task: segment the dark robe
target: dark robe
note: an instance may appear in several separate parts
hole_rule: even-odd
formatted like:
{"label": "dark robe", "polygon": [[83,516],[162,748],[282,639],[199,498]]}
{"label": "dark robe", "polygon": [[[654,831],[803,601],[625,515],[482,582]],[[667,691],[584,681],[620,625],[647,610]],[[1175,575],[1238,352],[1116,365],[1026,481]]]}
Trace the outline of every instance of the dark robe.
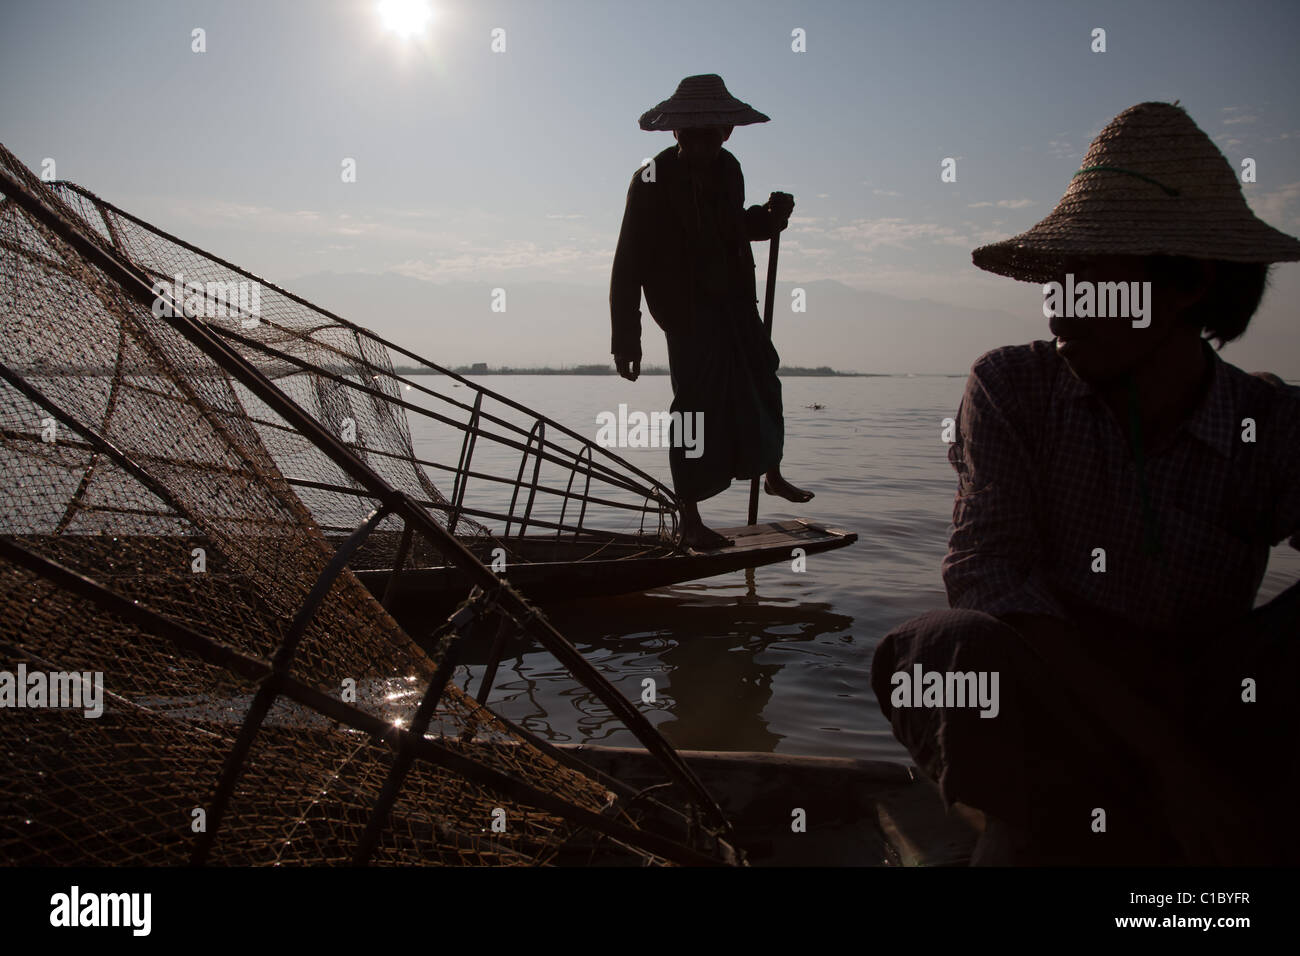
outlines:
{"label": "dark robe", "polygon": [[611,278],[612,353],[640,359],[640,305],[642,288],[652,317],[666,333],[673,395],[671,412],[702,415],[703,454],[688,458],[675,433],[669,459],[676,493],[685,500],[701,501],[727,488],[733,478],[753,478],[773,468],[782,458],[784,428],[777,354],[766,334],[758,312],[751,241],[771,238],[772,215],[762,206],[743,207],[744,183],[738,160],[724,148],[706,171],[701,185],[692,180],[674,145],[655,156],[652,182],[639,169],[630,185]]}

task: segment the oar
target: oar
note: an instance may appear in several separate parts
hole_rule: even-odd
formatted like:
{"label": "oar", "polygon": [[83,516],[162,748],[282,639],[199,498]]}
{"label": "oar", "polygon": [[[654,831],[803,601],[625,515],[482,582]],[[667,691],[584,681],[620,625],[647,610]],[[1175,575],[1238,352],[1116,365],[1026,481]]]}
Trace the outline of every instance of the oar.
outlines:
{"label": "oar", "polygon": [[[771,236],[765,292],[764,325],[767,337],[771,340],[773,325],[773,311],[776,273],[778,256],[780,231],[778,230]],[[760,476],[755,476],[751,483],[747,525],[757,524],[758,503]]]}

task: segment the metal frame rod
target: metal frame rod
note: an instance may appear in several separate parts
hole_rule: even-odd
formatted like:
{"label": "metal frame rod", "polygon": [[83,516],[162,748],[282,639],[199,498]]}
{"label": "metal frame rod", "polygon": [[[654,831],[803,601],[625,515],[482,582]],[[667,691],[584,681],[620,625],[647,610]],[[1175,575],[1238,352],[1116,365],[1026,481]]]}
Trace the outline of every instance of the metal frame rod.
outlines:
{"label": "metal frame rod", "polygon": [[[232,329],[216,326],[208,326],[218,335],[296,366],[302,371],[371,397],[382,397],[388,404],[463,431],[467,426],[456,420],[424,407],[388,395],[381,391],[313,364],[301,358],[240,334]],[[635,487],[626,475],[621,475],[605,464],[589,459],[593,468],[601,472],[601,480],[626,490],[641,492],[645,487]],[[576,468],[583,453],[573,451],[552,442],[546,447],[573,460],[571,461],[546,453],[546,459],[567,469]],[[502,445],[527,452],[531,449],[531,441],[521,445],[516,440],[478,427],[478,432],[486,438]],[[480,412],[479,419],[501,425],[525,435],[521,427],[485,412]],[[533,412],[535,422],[527,435],[531,436],[539,424],[544,426],[551,421]],[[582,447],[600,448],[586,439],[576,436]],[[450,466],[439,463],[411,459],[416,461],[450,470]],[[469,409],[450,399],[443,399],[460,407]],[[267,320],[261,320],[268,325],[279,328]],[[440,393],[429,392],[437,397],[444,398]]]}
{"label": "metal frame rod", "polygon": [[476,396],[471,416],[466,428],[454,478],[451,500],[452,507],[447,522],[448,531],[454,534],[464,502],[471,462],[478,433],[478,423],[481,410],[482,395],[480,391]]}
{"label": "metal frame rod", "polygon": [[261,684],[248,710],[235,743],[227,757],[207,817],[207,827],[199,836],[191,858],[192,865],[202,865],[207,859],[225,816],[225,812],[247,759],[248,754],[267,715],[280,693],[302,638],[324,599],[355,551],[389,512],[385,506],[372,513],[340,548],[319,575],[312,589],[300,607],[291,626],[274,655],[271,672]]}
{"label": "metal frame rod", "polygon": [[405,523],[393,564],[392,572],[386,584],[381,603],[385,609],[391,611],[391,606],[396,594],[396,588],[398,580],[406,563],[410,551],[413,534],[412,525]]}
{"label": "metal frame rod", "polygon": [[433,715],[454,670],[461,636],[481,620],[485,610],[482,591],[476,588],[469,598],[432,634],[428,642],[434,647],[435,672],[412,718],[409,733],[398,746],[396,756],[373,808],[361,840],[354,854],[354,865],[367,865],[415,758],[412,741],[422,739],[426,734]]}

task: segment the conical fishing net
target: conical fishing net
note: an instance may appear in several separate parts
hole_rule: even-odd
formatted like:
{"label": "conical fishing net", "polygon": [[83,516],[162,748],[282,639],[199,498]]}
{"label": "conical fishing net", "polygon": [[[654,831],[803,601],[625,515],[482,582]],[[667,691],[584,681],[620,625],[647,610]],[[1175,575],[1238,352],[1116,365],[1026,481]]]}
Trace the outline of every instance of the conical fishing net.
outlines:
{"label": "conical fishing net", "polygon": [[[83,193],[44,185],[0,146],[0,726],[0,860],[9,863],[545,863],[597,858],[637,863],[733,861],[725,820],[681,760],[545,620],[450,533],[495,540],[472,513],[461,484],[444,497],[411,452],[399,381],[381,342],[319,313],[277,292],[263,290],[259,323],[239,312],[221,337],[216,322],[184,315],[184,296],[157,292],[162,261],[198,281],[214,260],[102,213]],[[582,766],[474,701],[450,680],[460,640],[520,626],[542,642],[659,757],[675,789],[649,800]],[[473,591],[448,620],[416,642],[349,569],[359,563],[399,569],[410,559],[455,567]],[[609,509],[660,520],[673,504],[616,462],[595,475],[612,490]]]}
{"label": "conical fishing net", "polygon": [[[517,535],[568,537],[584,545],[565,554],[570,561],[597,555],[611,542],[632,540],[666,555],[677,530],[677,501],[657,480],[556,421],[430,361],[165,232],[71,183],[58,183],[54,190],[99,236],[230,345],[392,485],[411,495],[440,523],[462,537],[490,539],[471,543],[478,554],[502,547],[510,564],[532,560],[537,554],[520,549]],[[255,422],[265,446],[327,534],[349,534],[366,512],[364,498],[311,442],[271,420],[259,402],[241,393],[247,415]],[[391,568],[400,542],[390,529],[380,528],[353,563],[354,568]],[[410,554],[414,566],[438,563],[438,555]],[[421,455],[413,451],[411,420],[421,432]]]}

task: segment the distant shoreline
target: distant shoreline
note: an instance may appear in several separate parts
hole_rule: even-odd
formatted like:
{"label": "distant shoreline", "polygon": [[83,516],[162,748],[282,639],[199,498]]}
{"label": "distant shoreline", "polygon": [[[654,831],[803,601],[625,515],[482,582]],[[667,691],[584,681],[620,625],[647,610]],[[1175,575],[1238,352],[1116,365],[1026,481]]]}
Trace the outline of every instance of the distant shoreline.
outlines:
{"label": "distant shoreline", "polygon": [[[603,375],[615,376],[618,372],[610,365],[586,365],[560,368],[544,367],[511,367],[483,368],[472,366],[459,366],[447,368],[448,373],[459,376],[500,375],[571,375],[580,376]],[[966,373],[871,373],[833,370],[827,367],[812,368],[781,366],[776,374],[785,377],[928,377],[965,378]],[[45,367],[32,373],[50,378],[91,376],[100,377],[113,377],[124,370],[112,367],[79,366],[75,367]],[[399,365],[393,368],[394,373],[400,375],[443,375],[444,371],[424,366]],[[188,375],[211,375],[221,378],[225,374],[216,367],[181,369]],[[641,366],[640,375],[669,375],[669,369],[665,366]],[[322,366],[321,370],[347,376],[354,370],[348,365]],[[137,372],[127,368],[126,374],[153,374],[153,370]]]}
{"label": "distant shoreline", "polygon": [[[485,375],[532,375],[613,376],[618,374],[611,365],[583,365],[564,368],[540,367],[512,367],[482,368],[474,366],[457,366],[446,369],[452,374],[463,377]],[[781,366],[776,374],[783,377],[915,378],[967,378],[969,373],[913,373],[909,372],[879,373],[834,370],[826,367]],[[97,368],[87,367],[46,367],[32,373],[50,378],[93,376],[110,378],[122,370],[108,367]],[[394,372],[399,375],[440,375],[445,373],[425,366],[394,366]],[[665,366],[651,365],[640,368],[640,375],[669,375],[669,369]],[[225,375],[220,370],[213,368],[187,369],[187,374]],[[323,369],[341,375],[349,375],[352,370],[348,365]],[[1289,387],[1300,387],[1300,380],[1283,379]]]}
{"label": "distant shoreline", "polygon": [[[450,371],[458,375],[618,375],[612,361],[608,364],[592,364],[558,368],[548,367],[504,367],[489,368],[480,365],[451,367]],[[781,366],[776,373],[780,376],[840,377],[894,377],[889,373],[869,373],[833,370],[829,367],[815,367]],[[437,374],[424,367],[408,366],[394,366],[397,374]],[[640,375],[669,375],[668,366],[646,365],[640,368]]]}

